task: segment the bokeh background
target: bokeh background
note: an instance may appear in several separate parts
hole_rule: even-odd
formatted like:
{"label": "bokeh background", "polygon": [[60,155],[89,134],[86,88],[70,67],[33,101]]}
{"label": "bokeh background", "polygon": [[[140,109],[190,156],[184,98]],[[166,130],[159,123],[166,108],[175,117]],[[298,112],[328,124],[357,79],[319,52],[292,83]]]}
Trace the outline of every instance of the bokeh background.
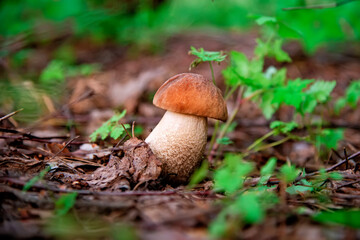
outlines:
{"label": "bokeh background", "polygon": [[[257,37],[276,35],[284,40],[286,49],[296,60],[321,53],[318,58],[317,67],[327,61],[338,62],[346,62],[349,58],[356,59],[359,55],[360,23],[359,19],[360,1],[312,0],[288,0],[284,1],[264,0],[243,1],[239,0],[185,0],[181,1],[169,0],[133,0],[121,1],[107,0],[103,1],[91,0],[24,0],[20,1],[4,0],[0,2],[0,107],[2,114],[21,108],[25,109],[15,117],[19,122],[28,123],[63,106],[69,99],[73,100],[84,92],[73,78],[117,69],[116,75],[105,76],[102,84],[91,87],[99,90],[110,77],[117,83],[137,74],[150,66],[171,64],[162,76],[158,76],[160,82],[176,73],[186,71],[193,58],[186,57],[190,46],[203,47],[207,50],[239,50],[251,55]],[[97,99],[95,106],[88,103],[88,108],[123,107],[125,99],[113,100],[122,93],[112,95],[110,100]],[[325,68],[320,76],[311,74],[313,69],[309,68],[302,74],[314,78],[333,79],[337,77],[347,79],[354,78],[327,74]],[[141,97],[151,101],[151,95],[159,84],[155,84],[147,93]],[[269,18],[265,25],[258,26],[260,16]],[[72,109],[80,113],[88,112],[84,106]],[[136,107],[128,103],[129,112],[136,112]],[[221,81],[221,68],[215,69]],[[345,87],[349,82],[345,81],[340,87]],[[88,78],[86,85],[91,85]],[[305,9],[290,9],[298,7]]]}

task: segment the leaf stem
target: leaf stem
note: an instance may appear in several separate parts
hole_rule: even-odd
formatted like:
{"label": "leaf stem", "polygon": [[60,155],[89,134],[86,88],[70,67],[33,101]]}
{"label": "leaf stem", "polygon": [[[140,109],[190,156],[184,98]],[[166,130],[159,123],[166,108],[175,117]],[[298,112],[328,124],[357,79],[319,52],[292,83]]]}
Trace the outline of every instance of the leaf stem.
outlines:
{"label": "leaf stem", "polygon": [[266,139],[273,135],[276,132],[273,130],[269,132],[256,140],[246,149],[247,152],[251,151],[253,149],[262,142]]}
{"label": "leaf stem", "polygon": [[209,64],[212,76],[212,80],[214,84],[215,85],[216,85],[214,72],[213,67],[211,61],[209,61]]}

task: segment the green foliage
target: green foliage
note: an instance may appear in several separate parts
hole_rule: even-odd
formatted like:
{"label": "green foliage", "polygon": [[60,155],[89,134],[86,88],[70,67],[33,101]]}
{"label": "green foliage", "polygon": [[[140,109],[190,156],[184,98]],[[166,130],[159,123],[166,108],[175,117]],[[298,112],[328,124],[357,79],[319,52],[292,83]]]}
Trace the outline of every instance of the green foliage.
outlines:
{"label": "green foliage", "polygon": [[45,91],[37,87],[38,86],[29,81],[25,81],[21,83],[13,83],[6,81],[0,81],[0,87],[1,91],[0,98],[0,108],[5,112],[11,112],[16,109],[23,108],[24,110],[18,114],[13,117],[20,122],[28,122],[32,121],[40,116],[45,108],[43,103],[43,99],[41,99],[41,94],[45,94]]}
{"label": "green foliage", "polygon": [[290,183],[294,181],[298,176],[300,172],[300,170],[298,169],[293,165],[284,164],[280,169],[280,173],[279,178],[283,180],[286,183]]}
{"label": "green foliage", "polygon": [[336,172],[328,172],[324,169],[323,168],[319,170],[320,174],[315,180],[318,184],[318,182],[322,182],[326,180],[342,180],[343,178],[341,174]]}
{"label": "green foliage", "polygon": [[274,135],[277,135],[281,133],[285,134],[290,132],[295,129],[299,126],[295,121],[287,122],[278,121],[274,121],[270,123],[270,128],[275,130]]}
{"label": "green foliage", "polygon": [[231,141],[230,138],[225,136],[226,137],[220,138],[219,138],[215,141],[219,144],[224,145],[228,145],[233,143],[232,139]]}
{"label": "green foliage", "polygon": [[38,77],[38,81],[29,81],[29,80],[21,82],[15,81],[7,81],[7,80],[0,82],[0,88],[4,90],[0,96],[0,107],[5,111],[9,112],[19,108],[24,108],[24,111],[15,118],[18,120],[24,122],[32,121],[40,116],[45,109],[43,95],[46,95],[50,97],[54,100],[58,100],[65,90],[65,82],[68,77],[81,76],[86,76],[97,72],[100,68],[98,64],[70,65],[64,61],[55,59],[48,64],[43,70]]}
{"label": "green foliage", "polygon": [[[302,118],[303,122],[299,123],[293,120],[287,123],[277,121],[273,121],[270,126],[274,130],[260,138],[247,148],[248,151],[256,151],[280,144],[289,139],[300,140],[305,140],[317,145],[319,150],[321,145],[329,149],[336,146],[343,136],[341,128],[333,131],[319,127],[314,131],[309,132],[309,136],[300,137],[293,134],[292,131],[304,127],[311,127],[311,121],[306,122],[304,119],[316,114],[317,108],[329,102],[331,94],[336,84],[336,81],[327,81],[298,78],[294,80],[287,79],[285,67],[279,70],[272,66],[264,70],[264,62],[266,57],[273,57],[280,61],[289,61],[291,60],[285,52],[281,48],[282,41],[273,36],[266,41],[257,40],[258,44],[254,51],[255,58],[249,59],[245,54],[234,51],[230,51],[230,65],[223,72],[226,85],[234,91],[233,89],[242,88],[244,91],[244,98],[252,101],[256,103],[262,111],[266,119],[271,119],[276,111],[283,105],[292,106],[294,110],[293,119],[299,114]],[[287,137],[277,142],[267,145],[262,145],[263,141],[271,136],[275,135],[283,134]],[[276,21],[272,18],[259,18],[258,21],[263,24]],[[224,137],[217,139],[218,143],[222,143]],[[326,138],[330,138],[330,141],[325,141]]]}
{"label": "green foliage", "polygon": [[341,109],[348,105],[354,109],[357,107],[357,103],[359,102],[360,98],[360,80],[356,80],[358,81],[352,81],[346,90],[345,96],[338,99],[335,105],[335,111],[338,115],[339,114]]}
{"label": "green foliage", "polygon": [[126,129],[130,128],[130,124],[124,124],[124,126],[122,126],[119,122],[125,115],[126,114],[126,110],[124,110],[120,113],[116,113],[107,121],[90,135],[90,141],[95,142],[98,136],[100,136],[102,140],[104,140],[108,137],[110,136],[112,138],[116,140],[120,137],[127,133],[126,132],[124,128],[125,127]]}
{"label": "green foliage", "polygon": [[226,195],[222,200],[223,208],[209,226],[209,231],[212,237],[219,238],[229,238],[246,224],[257,224],[262,222],[265,218],[268,209],[276,206],[279,202],[279,198],[274,190],[277,186],[270,187],[266,186],[270,177],[276,175],[280,181],[285,184],[287,193],[291,195],[311,196],[316,197],[321,201],[326,201],[328,197],[327,187],[324,183],[328,180],[336,181],[342,179],[342,175],[337,172],[328,172],[324,169],[320,170],[316,175],[308,178],[304,170],[300,176],[301,171],[294,166],[287,163],[277,168],[277,158],[270,158],[266,164],[260,169],[260,178],[257,185],[249,186],[244,187],[244,179],[250,175],[254,169],[251,164],[245,163],[240,155],[228,154],[225,157],[224,162],[221,168],[215,171],[215,190],[226,190]]}
{"label": "green foliage", "polygon": [[55,214],[58,216],[63,216],[67,214],[73,207],[75,205],[77,196],[78,194],[75,192],[71,193],[70,193],[62,195],[59,199],[56,200],[55,205]]}
{"label": "green foliage", "polygon": [[31,179],[27,182],[26,183],[23,188],[23,191],[27,191],[35,184],[39,181],[43,179],[48,172],[49,172],[51,168],[52,167],[48,166],[47,167],[43,169],[40,173]]}
{"label": "green foliage", "polygon": [[224,207],[222,210],[209,226],[209,231],[212,236],[218,238],[231,235],[231,232],[245,224],[254,224],[262,222],[265,217],[267,209],[278,202],[278,197],[265,186],[264,185],[272,174],[276,166],[276,159],[274,158],[269,159],[268,163],[262,168],[259,184],[252,188],[243,188],[243,184],[245,179],[254,169],[252,164],[243,161],[241,155],[227,154],[225,157],[223,166],[215,172],[214,181],[215,179],[215,190],[226,191],[228,197],[223,200]]}
{"label": "green foliage", "polygon": [[265,165],[261,168],[260,173],[260,179],[258,185],[261,185],[266,184],[266,183],[269,179],[273,173],[276,167],[277,159],[275,157],[271,157]]}
{"label": "green foliage", "polygon": [[337,129],[324,129],[320,132],[317,135],[315,141],[316,139],[316,144],[317,148],[321,148],[319,147],[324,146],[329,149],[334,148],[335,150],[338,146],[339,141],[341,141],[344,137],[344,129],[339,128]]}
{"label": "green foliage", "polygon": [[55,83],[64,83],[67,77],[82,76],[84,76],[92,74],[98,71],[99,69],[99,65],[95,64],[86,64],[75,66],[71,66],[60,60],[52,60],[42,72],[39,79],[41,84],[47,85],[51,85]]}
{"label": "green foliage", "polygon": [[305,50],[309,53],[313,53],[321,46],[331,47],[337,44],[360,39],[360,25],[357,20],[357,13],[360,6],[360,1],[355,1],[338,7],[319,9],[304,9],[287,11],[282,8],[301,7],[310,7],[312,4],[307,5],[306,3],[310,2],[317,5],[321,5],[321,2],[318,4],[314,1],[304,1],[292,0],[290,1],[278,1],[276,4],[276,10],[269,16],[254,15],[257,22],[263,26],[264,35],[269,36],[279,36],[284,39],[298,39],[302,44]]}
{"label": "green foliage", "polygon": [[201,168],[196,169],[195,171],[192,175],[189,182],[188,187],[190,188],[201,182],[201,181],[205,179],[208,173],[208,171],[209,165],[207,161],[203,161],[200,167]]}
{"label": "green foliage", "polygon": [[266,57],[266,56],[275,58],[278,62],[291,62],[291,59],[288,54],[284,51],[282,49],[283,40],[281,39],[275,39],[274,41],[270,41],[264,42],[260,39],[256,39],[257,45],[254,51],[255,55],[260,58]]}
{"label": "green foliage", "polygon": [[359,222],[360,216],[360,211],[358,210],[336,210],[332,212],[321,212],[313,216],[312,219],[318,222],[328,224],[337,224],[353,228],[360,229],[360,220]]}
{"label": "green foliage", "polygon": [[227,154],[224,159],[224,163],[222,167],[217,170],[214,175],[214,179],[215,183],[214,188],[217,191],[224,191],[228,194],[234,193],[236,191],[242,188],[245,178],[254,168],[253,164],[243,161],[241,155]]}
{"label": "green foliage", "polygon": [[297,185],[292,185],[286,188],[286,192],[292,195],[294,195],[296,194],[310,192],[314,190],[313,184],[305,179],[301,179],[298,183]]}
{"label": "green foliage", "polygon": [[[108,1],[84,0],[37,1],[29,0],[14,3],[10,0],[5,0],[0,2],[0,35],[9,40],[17,35],[23,35],[25,40],[45,42],[50,41],[51,37],[71,33],[77,38],[83,38],[98,43],[102,43],[107,40],[119,42],[125,44],[136,44],[139,49],[145,48],[149,50],[158,49],[166,38],[172,35],[200,27],[223,28],[227,29],[248,27],[251,21],[247,16],[251,8],[258,11],[257,4],[268,5],[259,0],[255,0],[250,3],[231,0],[216,1],[200,0],[195,2],[190,0],[176,1],[165,1],[155,7],[152,1],[143,0],[134,2],[120,1],[115,4]],[[260,11],[263,14],[268,13],[267,8]],[[5,50],[1,55],[6,55]],[[51,28],[51,34],[47,32]]]}
{"label": "green foliage", "polygon": [[302,115],[313,112],[318,104],[326,103],[329,99],[330,94],[335,86],[335,81],[328,82],[324,81],[304,80],[300,79],[290,80],[286,80],[286,69],[282,69],[278,70],[273,67],[269,67],[266,71],[262,71],[265,57],[274,57],[279,61],[290,61],[289,57],[281,48],[281,42],[278,38],[264,42],[257,39],[258,45],[254,51],[256,57],[250,60],[242,53],[234,51],[230,51],[230,65],[223,72],[225,83],[231,87],[238,86],[246,87],[245,97],[250,97],[257,103],[262,110],[265,117],[269,120],[279,107],[283,104],[293,106],[298,114]]}
{"label": "green foliage", "polygon": [[190,49],[189,54],[197,56],[197,58],[191,63],[190,68],[196,67],[198,65],[202,62],[214,62],[219,63],[225,60],[227,56],[223,52],[219,51],[206,51],[202,48],[198,49],[198,50],[192,46],[191,47],[191,51]]}

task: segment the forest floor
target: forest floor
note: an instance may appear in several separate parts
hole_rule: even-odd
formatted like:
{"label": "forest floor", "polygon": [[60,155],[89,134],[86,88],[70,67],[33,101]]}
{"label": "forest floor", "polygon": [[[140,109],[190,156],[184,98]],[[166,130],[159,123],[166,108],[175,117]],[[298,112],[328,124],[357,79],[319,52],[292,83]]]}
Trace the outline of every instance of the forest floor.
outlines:
{"label": "forest floor", "polygon": [[[195,56],[187,55],[191,46],[208,50],[238,50],[251,57],[256,41],[257,33],[210,35],[190,33],[170,38],[158,54],[129,54],[130,50],[113,45],[100,48],[82,43],[76,46],[76,55],[79,62],[100,62],[104,66],[101,72],[90,76],[69,79],[61,104],[47,102],[47,112],[38,120],[23,127],[10,117],[0,119],[0,190],[1,214],[0,233],[3,239],[100,239],[114,238],[120,239],[210,239],[207,228],[221,208],[219,202],[224,195],[212,191],[213,182],[209,178],[193,188],[168,186],[162,179],[152,179],[136,186],[132,183],[126,186],[114,176],[119,166],[113,162],[125,157],[134,158],[137,153],[141,156],[148,153],[145,145],[137,144],[126,147],[123,142],[111,141],[101,141],[96,144],[88,144],[88,136],[115,113],[112,109],[126,109],[127,113],[122,123],[134,123],[144,129],[138,138],[144,139],[160,120],[164,112],[152,105],[151,98],[162,83],[173,75],[189,71],[189,67]],[[317,170],[321,167],[332,168],[345,174],[347,178],[328,185],[330,203],[319,203],[317,199],[285,195],[285,205],[269,210],[266,219],[260,224],[244,225],[233,235],[227,238],[255,239],[360,239],[360,231],[348,227],[319,224],[308,217],[313,211],[327,209],[360,208],[360,173],[356,167],[356,157],[360,150],[360,108],[343,110],[341,116],[323,116],[329,126],[345,128],[345,136],[338,150],[339,156],[333,153],[325,163],[315,157],[316,151],[312,145],[301,142],[289,141],[277,147],[253,154],[248,157],[260,169],[270,157],[276,156],[280,165],[289,159],[297,166],[306,168],[309,172]],[[288,78],[336,80],[337,84],[334,91],[334,100],[343,94],[350,81],[360,79],[360,60],[351,50],[334,53],[320,51],[313,56],[306,56],[295,42],[284,47],[292,59],[291,63],[279,64],[270,60],[265,64],[288,68]],[[236,127],[228,136],[234,142],[218,151],[217,159],[222,159],[224,152],[240,152],[261,136],[269,132],[269,124],[255,104],[244,101],[235,119]],[[226,66],[226,62],[213,66],[219,88],[225,89],[221,72]],[[211,73],[207,64],[201,64],[192,71],[211,79]],[[289,108],[282,108],[277,114],[276,119],[284,121],[290,120]],[[288,214],[289,210],[305,205],[308,213],[298,215]],[[214,121],[209,120],[208,140],[213,132]],[[40,57],[46,66],[47,52],[39,50]],[[348,156],[356,155],[345,164],[344,148]],[[233,99],[228,102],[229,112],[234,108]],[[29,186],[29,181],[37,176],[39,180]],[[267,141],[277,141],[276,136]],[[76,124],[66,127],[70,121]],[[67,214],[60,213],[69,210]]]}

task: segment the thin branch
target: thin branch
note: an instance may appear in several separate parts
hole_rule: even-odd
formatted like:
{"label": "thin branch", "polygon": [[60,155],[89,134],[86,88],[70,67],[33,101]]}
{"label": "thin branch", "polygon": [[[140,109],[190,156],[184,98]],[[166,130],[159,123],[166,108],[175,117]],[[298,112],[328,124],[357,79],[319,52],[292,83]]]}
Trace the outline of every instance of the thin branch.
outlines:
{"label": "thin branch", "polygon": [[53,159],[66,149],[67,146],[72,142],[80,136],[77,136],[73,138],[68,141],[62,148],[63,149],[61,149],[50,158],[49,160],[52,160]]}
{"label": "thin branch", "polygon": [[337,190],[343,187],[351,186],[352,185],[358,183],[360,183],[360,179],[347,183],[343,184],[337,187]]}
{"label": "thin branch", "polygon": [[23,110],[23,108],[22,108],[18,110],[8,114],[3,117],[0,118],[0,122],[11,117],[19,112]]}
{"label": "thin branch", "polygon": [[123,123],[121,123],[121,125],[129,138],[131,138],[131,136],[127,130]]}

